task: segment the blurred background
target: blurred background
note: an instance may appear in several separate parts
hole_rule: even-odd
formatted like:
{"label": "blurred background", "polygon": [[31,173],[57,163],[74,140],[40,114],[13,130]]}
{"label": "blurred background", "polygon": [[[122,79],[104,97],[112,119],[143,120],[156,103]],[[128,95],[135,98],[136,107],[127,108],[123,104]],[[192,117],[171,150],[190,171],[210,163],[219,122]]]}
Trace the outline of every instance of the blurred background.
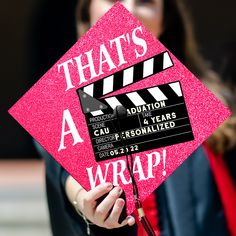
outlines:
{"label": "blurred background", "polygon": [[[76,38],[74,24],[74,14],[72,10],[76,4],[76,0],[47,0],[24,0],[20,1],[10,0],[0,2],[0,26],[1,30],[0,47],[1,54],[0,59],[1,86],[0,101],[0,205],[0,236],[25,235],[50,235],[44,184],[44,165],[37,154],[30,135],[6,112],[75,42]],[[234,18],[236,4],[235,0],[227,0],[223,2],[219,0],[198,1],[187,0],[195,26],[195,31],[202,53],[216,71],[227,81],[234,81],[236,66],[235,62],[236,42],[236,22]]]}

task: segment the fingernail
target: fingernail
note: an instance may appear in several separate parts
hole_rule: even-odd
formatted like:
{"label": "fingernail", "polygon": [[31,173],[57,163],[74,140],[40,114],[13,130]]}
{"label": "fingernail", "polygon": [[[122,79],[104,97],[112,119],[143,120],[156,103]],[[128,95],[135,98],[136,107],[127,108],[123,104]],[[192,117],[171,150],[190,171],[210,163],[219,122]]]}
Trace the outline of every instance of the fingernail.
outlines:
{"label": "fingernail", "polygon": [[127,222],[129,226],[133,226],[131,225],[135,224],[135,220],[134,217],[130,216],[127,217]]}
{"label": "fingernail", "polygon": [[122,200],[118,200],[118,202],[117,203],[119,208],[122,208],[124,205],[124,201]]}
{"label": "fingernail", "polygon": [[117,185],[116,190],[120,195],[122,193],[123,189],[119,186],[118,187]]}

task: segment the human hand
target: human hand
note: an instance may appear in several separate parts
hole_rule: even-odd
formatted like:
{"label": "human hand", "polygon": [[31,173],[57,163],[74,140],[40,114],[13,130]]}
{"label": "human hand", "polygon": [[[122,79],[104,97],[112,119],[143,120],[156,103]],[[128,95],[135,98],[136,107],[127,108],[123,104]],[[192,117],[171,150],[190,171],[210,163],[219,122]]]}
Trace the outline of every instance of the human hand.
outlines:
{"label": "human hand", "polygon": [[[76,206],[79,211],[90,221],[98,226],[110,229],[122,227],[128,224],[128,225],[132,226],[135,222],[134,218],[132,216],[128,217],[119,224],[119,219],[123,208],[125,204],[125,200],[119,197],[122,193],[122,188],[118,186],[114,187],[111,183],[107,183],[101,184],[89,191],[84,190],[71,176],[69,176],[66,185],[66,191],[69,199],[76,202]],[[98,204],[99,197],[100,198],[106,194],[108,195]],[[74,196],[72,199],[72,194]],[[69,188],[73,188],[72,190]],[[75,192],[75,188],[77,189]]]}

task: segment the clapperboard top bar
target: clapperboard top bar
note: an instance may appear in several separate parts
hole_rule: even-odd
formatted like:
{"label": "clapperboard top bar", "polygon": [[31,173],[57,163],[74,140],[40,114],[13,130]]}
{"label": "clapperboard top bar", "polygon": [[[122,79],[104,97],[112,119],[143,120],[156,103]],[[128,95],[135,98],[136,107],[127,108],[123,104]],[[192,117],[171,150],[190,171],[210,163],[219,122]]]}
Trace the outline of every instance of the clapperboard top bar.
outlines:
{"label": "clapperboard top bar", "polygon": [[172,60],[168,51],[163,52],[155,56],[140,62],[130,67],[126,68],[111,75],[88,85],[77,90],[77,93],[80,99],[83,111],[83,113],[91,113],[95,116],[98,115],[102,115],[103,113],[102,109],[107,109],[106,105],[97,100],[103,96],[116,91],[127,86],[161,72],[173,66],[174,64]]}

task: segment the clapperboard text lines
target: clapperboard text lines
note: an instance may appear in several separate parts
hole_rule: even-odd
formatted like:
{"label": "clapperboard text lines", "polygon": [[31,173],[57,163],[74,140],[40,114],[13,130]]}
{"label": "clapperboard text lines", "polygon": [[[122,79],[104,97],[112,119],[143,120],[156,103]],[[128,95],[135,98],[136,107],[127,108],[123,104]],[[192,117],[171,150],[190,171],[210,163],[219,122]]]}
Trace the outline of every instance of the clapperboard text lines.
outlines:
{"label": "clapperboard text lines", "polygon": [[[170,137],[174,137],[179,136],[185,134],[191,133],[191,131],[186,131],[188,132],[184,132],[179,134],[171,135],[155,139],[145,141],[141,142],[135,143],[136,145],[141,144],[142,144],[155,141],[168,138]],[[95,152],[95,154],[102,153],[102,151],[98,151],[100,152]],[[114,150],[118,148],[112,148],[114,149],[108,149],[110,150]]]}
{"label": "clapperboard text lines", "polygon": [[[170,105],[163,107],[158,108],[158,110],[161,110],[162,109],[174,107],[185,104],[186,103],[177,103],[179,104],[171,105]],[[107,122],[109,122],[113,120],[116,120],[116,118],[110,118],[112,119],[108,119],[103,121],[96,122],[96,124]],[[146,111],[142,111],[144,112],[141,112],[133,114],[127,114],[127,116],[134,116],[138,114],[142,114],[146,113]],[[155,110],[156,109],[150,109],[152,110],[148,110],[148,112],[151,112]],[[88,124],[88,126],[92,126],[94,124],[92,123],[90,124]],[[182,119],[183,119],[183,118],[179,118],[179,120]],[[189,117],[184,117],[184,118],[188,118]],[[176,120],[178,120],[177,118]]]}
{"label": "clapperboard text lines", "polygon": [[[170,128],[167,130],[175,129],[186,126],[190,126],[190,124],[186,124],[182,125]],[[114,141],[110,141],[109,143],[119,142],[121,140],[119,139],[115,139]],[[135,136],[131,137],[133,136],[126,138],[127,139],[137,138],[137,136]],[[167,131],[165,130],[157,130],[156,133],[161,132]],[[143,135],[139,135],[138,137],[144,136],[147,134],[141,134]],[[97,144],[95,145],[94,146],[94,147],[99,146],[102,144]],[[143,128],[147,127],[151,127],[152,125],[148,126],[143,126]],[[187,119],[185,118],[180,118],[183,119]],[[172,120],[174,121],[178,120],[176,119],[177,120]],[[131,130],[126,130],[129,131]],[[185,133],[187,132],[182,132]],[[110,135],[105,135],[108,136]],[[95,139],[97,138],[92,138]],[[159,139],[154,139],[157,140]],[[140,142],[143,143],[145,142]],[[163,121],[162,123],[164,123]],[[103,137],[105,137],[104,135]],[[107,143],[108,145],[108,142]]]}
{"label": "clapperboard text lines", "polygon": [[[188,117],[182,117],[184,118],[174,119],[171,121],[177,121],[181,120],[188,119]],[[187,124],[185,125],[178,126],[171,128],[168,129],[174,129],[176,128],[186,126],[191,124]],[[105,137],[114,135],[115,133],[111,134],[103,135],[102,137],[104,138]],[[146,125],[148,126],[143,126],[140,128],[145,127],[154,126],[152,125]],[[156,132],[161,132],[166,130],[159,130]],[[98,137],[94,137],[94,138],[91,139],[93,140],[98,139],[96,138]],[[130,139],[135,138],[136,138],[135,135],[134,137],[130,137]],[[159,124],[166,123],[164,122],[160,122],[162,123],[157,123]],[[131,131],[132,129],[130,130],[125,130],[127,131]],[[144,136],[145,134],[143,135],[138,135],[140,136]],[[118,141],[120,140],[115,140]],[[95,146],[97,146],[96,144]]]}

